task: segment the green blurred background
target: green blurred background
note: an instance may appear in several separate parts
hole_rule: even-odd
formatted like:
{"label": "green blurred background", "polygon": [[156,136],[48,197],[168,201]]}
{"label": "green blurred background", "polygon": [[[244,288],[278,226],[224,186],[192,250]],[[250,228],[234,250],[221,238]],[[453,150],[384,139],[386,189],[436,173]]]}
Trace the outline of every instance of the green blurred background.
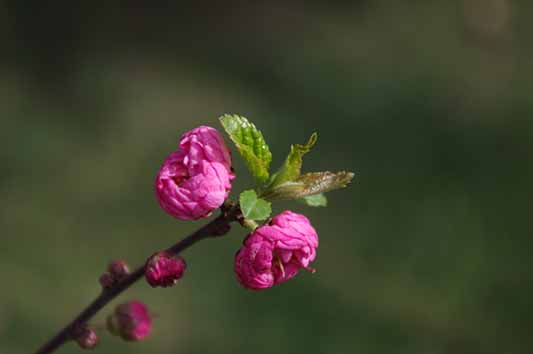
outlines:
{"label": "green blurred background", "polygon": [[[238,286],[233,273],[233,256],[246,231],[235,226],[229,237],[201,243],[184,254],[190,268],[178,287],[155,290],[140,282],[117,300],[142,299],[158,314],[152,336],[144,343],[124,343],[104,333],[97,353],[380,353],[530,353],[533,347],[532,217],[533,139],[533,2],[525,0],[397,1],[359,1],[233,2],[176,3],[156,6],[145,0],[103,5],[21,1],[0,2],[0,120],[0,199],[0,280],[0,354],[31,353],[98,293],[97,277],[111,258],[124,258],[137,266],[153,251],[168,246],[203,222],[177,222],[158,208],[153,192],[153,179],[164,157],[175,148],[181,133],[201,124],[217,126],[217,117],[225,112],[246,115],[262,129],[274,153],[274,168],[281,163],[291,143],[305,142],[312,131],[319,131],[319,142],[304,164],[305,171],[349,169],[357,173],[350,188],[331,193],[329,208],[313,209],[289,202],[274,205],[277,212],[287,208],[307,214],[321,236],[315,275],[302,273],[295,280],[263,292],[249,292]],[[241,160],[235,155],[236,180],[233,195],[252,184]],[[77,346],[68,343],[59,353],[78,353]],[[111,306],[96,319],[100,324]]]}

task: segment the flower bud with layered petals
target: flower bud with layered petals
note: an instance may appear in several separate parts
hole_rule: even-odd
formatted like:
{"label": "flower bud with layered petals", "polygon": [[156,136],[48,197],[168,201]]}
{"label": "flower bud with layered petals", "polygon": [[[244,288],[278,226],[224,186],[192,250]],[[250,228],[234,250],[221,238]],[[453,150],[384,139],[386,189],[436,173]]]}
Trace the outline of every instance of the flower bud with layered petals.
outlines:
{"label": "flower bud with layered petals", "polygon": [[315,259],[318,245],[318,236],[308,219],[303,215],[289,211],[285,211],[275,217],[266,225],[259,227],[246,238],[241,248],[235,256],[234,270],[240,283],[246,288],[257,290],[265,289],[284,282],[294,277],[301,268],[314,272],[308,265]]}
{"label": "flower bud with layered petals", "polygon": [[211,211],[221,206],[228,195],[231,188],[231,181],[234,177],[231,167],[231,154],[217,130],[207,126],[201,126],[186,133],[181,137],[178,150],[168,156],[161,167],[155,182],[156,196],[161,207],[169,214],[179,219],[186,220],[203,218],[209,216]]}

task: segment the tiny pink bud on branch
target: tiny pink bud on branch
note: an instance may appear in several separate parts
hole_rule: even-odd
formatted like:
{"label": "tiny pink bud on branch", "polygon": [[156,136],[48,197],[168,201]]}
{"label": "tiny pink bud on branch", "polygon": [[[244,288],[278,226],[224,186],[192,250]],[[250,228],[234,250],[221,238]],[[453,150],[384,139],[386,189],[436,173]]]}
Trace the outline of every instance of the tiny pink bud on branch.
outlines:
{"label": "tiny pink bud on branch", "polygon": [[148,260],[145,267],[145,277],[148,283],[153,287],[166,287],[173,286],[182,277],[186,267],[185,261],[180,257],[173,257],[163,250],[151,256]]}
{"label": "tiny pink bud on branch", "polygon": [[75,331],[73,335],[74,339],[81,348],[86,349],[92,349],[96,347],[99,343],[99,339],[96,333],[93,329],[87,327],[83,327]]}
{"label": "tiny pink bud on branch", "polygon": [[114,277],[111,273],[107,272],[105,272],[100,276],[99,280],[99,284],[100,283],[103,289],[108,289],[112,287],[113,287],[116,282],[115,278]]}
{"label": "tiny pink bud on branch", "polygon": [[131,273],[129,267],[125,261],[121,260],[113,260],[108,266],[107,271],[100,276],[99,281],[103,289],[110,289],[123,279],[127,277]]}
{"label": "tiny pink bud on branch", "polygon": [[128,265],[125,261],[121,260],[114,260],[108,265],[108,270],[112,275],[118,279],[124,278],[125,277],[130,274],[130,270]]}
{"label": "tiny pink bud on branch", "polygon": [[114,313],[109,316],[107,320],[107,329],[113,334],[119,336],[125,340],[130,341],[140,341],[145,339],[151,332],[152,322],[151,316],[145,304],[139,301],[134,300],[118,305],[115,309]]}

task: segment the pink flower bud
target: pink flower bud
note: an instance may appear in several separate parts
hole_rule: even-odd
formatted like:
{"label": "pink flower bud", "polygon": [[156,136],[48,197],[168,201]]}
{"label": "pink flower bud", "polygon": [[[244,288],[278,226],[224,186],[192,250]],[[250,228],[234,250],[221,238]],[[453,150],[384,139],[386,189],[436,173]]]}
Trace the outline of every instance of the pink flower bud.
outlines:
{"label": "pink flower bud", "polygon": [[153,287],[168,287],[173,285],[182,277],[186,267],[185,261],[180,257],[173,257],[165,252],[159,252],[150,257],[147,262],[145,268],[145,277],[148,283]]}
{"label": "pink flower bud", "polygon": [[257,290],[268,288],[286,281],[294,277],[301,268],[314,272],[308,265],[315,259],[318,245],[318,236],[308,219],[303,215],[289,211],[285,211],[272,219],[269,224],[259,227],[246,238],[241,248],[235,256],[234,270],[240,283],[246,288]]}
{"label": "pink flower bud", "polygon": [[114,286],[116,282],[115,278],[112,274],[108,272],[104,272],[101,276],[100,275],[99,282],[104,289],[108,289]]}
{"label": "pink flower bud", "polygon": [[103,273],[100,277],[99,281],[103,289],[108,289],[112,287],[130,274],[129,268],[126,262],[122,260],[113,260],[108,266],[108,271]]}
{"label": "pink flower bud", "polygon": [[99,338],[94,330],[86,327],[84,327],[74,332],[74,338],[75,340],[81,348],[86,349],[92,349],[97,346],[99,342]]}
{"label": "pink flower bud", "polygon": [[128,265],[125,261],[121,260],[114,260],[109,264],[108,268],[108,272],[115,277],[115,278],[120,280],[130,274],[130,270]]}
{"label": "pink flower bud", "polygon": [[109,316],[107,320],[107,329],[113,334],[119,336],[128,341],[140,341],[146,338],[150,334],[152,323],[151,317],[145,304],[139,301],[134,300],[118,305],[115,309],[114,313]]}
{"label": "pink flower bud", "polygon": [[156,178],[155,185],[156,195],[160,206],[169,214],[181,220],[197,219],[209,216],[211,211],[221,206],[227,197],[231,187],[231,180],[235,177],[231,169],[231,155],[218,131],[208,126],[201,126],[186,133],[181,137],[178,150],[170,154],[164,162]]}

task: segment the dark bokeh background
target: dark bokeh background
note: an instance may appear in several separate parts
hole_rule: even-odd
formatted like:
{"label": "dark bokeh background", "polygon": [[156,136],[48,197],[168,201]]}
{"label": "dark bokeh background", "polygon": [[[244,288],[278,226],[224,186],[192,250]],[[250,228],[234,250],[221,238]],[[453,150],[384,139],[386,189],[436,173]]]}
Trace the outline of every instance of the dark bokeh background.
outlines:
{"label": "dark bokeh background", "polygon": [[[226,112],[245,114],[263,130],[275,155],[274,166],[281,164],[291,142],[304,142],[315,129],[321,135],[315,151],[307,156],[305,170],[350,169],[358,174],[351,188],[330,194],[330,207],[313,210],[292,202],[274,206],[277,212],[287,207],[308,214],[319,233],[321,243],[314,275],[303,274],[282,286],[258,293],[242,290],[234,279],[231,262],[245,232],[236,226],[229,237],[199,244],[185,254],[190,267],[183,281],[175,288],[155,291],[140,282],[118,300],[141,298],[158,314],[151,339],[130,345],[103,333],[98,353],[436,353],[530,353],[533,346],[532,224],[530,202],[533,196],[533,96],[533,2],[524,0],[392,1],[204,2],[191,6],[183,2],[157,8],[141,0],[98,6],[90,2],[68,6],[26,1],[0,2],[0,140],[0,233],[0,353],[30,353],[98,293],[97,277],[109,259],[119,257],[139,265],[150,252],[171,244],[200,224],[175,221],[158,208],[153,193],[153,178],[164,157],[175,148],[179,135],[200,124],[217,125],[216,117]],[[237,179],[233,194],[251,185],[241,161],[236,158]],[[78,352],[71,343],[59,352]]]}

